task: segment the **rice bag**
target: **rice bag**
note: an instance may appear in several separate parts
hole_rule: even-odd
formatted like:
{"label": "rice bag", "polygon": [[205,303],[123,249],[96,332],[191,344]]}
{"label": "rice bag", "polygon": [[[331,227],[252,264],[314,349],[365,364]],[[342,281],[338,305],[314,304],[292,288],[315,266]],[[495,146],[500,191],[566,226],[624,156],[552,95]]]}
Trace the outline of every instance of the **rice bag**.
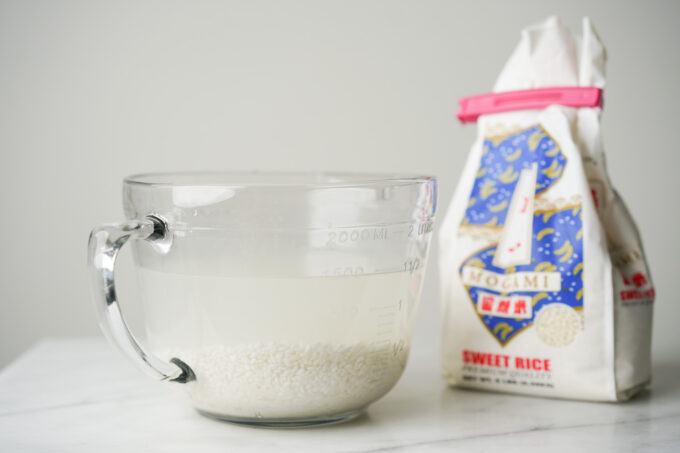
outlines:
{"label": "rice bag", "polygon": [[555,16],[522,31],[521,40],[497,79],[492,95],[478,113],[478,132],[438,237],[443,318],[443,376],[453,386],[553,397],[603,401],[625,401],[650,382],[650,354],[654,289],[638,231],[629,212],[607,178],[600,127],[601,106],[597,102],[589,104],[605,86],[606,51],[587,17],[583,20],[582,37],[575,36]]}

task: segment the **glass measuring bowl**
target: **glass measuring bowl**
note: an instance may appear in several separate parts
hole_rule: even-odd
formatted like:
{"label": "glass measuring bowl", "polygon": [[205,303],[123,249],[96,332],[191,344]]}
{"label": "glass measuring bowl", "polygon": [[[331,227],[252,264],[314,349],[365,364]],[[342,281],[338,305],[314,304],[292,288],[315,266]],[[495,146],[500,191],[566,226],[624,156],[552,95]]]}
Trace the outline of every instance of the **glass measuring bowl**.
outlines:
{"label": "glass measuring bowl", "polygon": [[[195,407],[204,415],[239,423],[270,426],[301,426],[346,420],[358,414],[392,388],[405,368],[423,279],[436,206],[436,180],[432,177],[369,174],[215,173],[157,173],[126,177],[123,188],[126,223],[96,227],[89,238],[89,254],[94,296],[104,334],[153,377],[183,385]],[[116,298],[113,274],[116,253],[130,237],[131,243],[145,313],[148,347],[140,345],[126,326]]]}

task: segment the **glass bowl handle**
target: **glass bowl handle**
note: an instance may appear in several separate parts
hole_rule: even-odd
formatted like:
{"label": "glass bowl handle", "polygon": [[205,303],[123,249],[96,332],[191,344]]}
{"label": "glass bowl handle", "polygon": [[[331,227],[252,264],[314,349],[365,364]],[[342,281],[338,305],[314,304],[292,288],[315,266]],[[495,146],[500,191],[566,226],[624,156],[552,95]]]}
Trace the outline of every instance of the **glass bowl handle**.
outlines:
{"label": "glass bowl handle", "polygon": [[149,215],[145,219],[128,221],[123,223],[102,225],[92,230],[88,243],[88,265],[91,276],[92,299],[96,306],[99,324],[105,336],[113,343],[120,348],[125,355],[134,362],[147,374],[159,380],[184,383],[195,380],[195,376],[191,368],[178,358],[172,358],[169,363],[160,359],[141,346],[129,329],[123,317],[116,294],[114,279],[114,266],[117,255],[122,246],[131,238],[148,240],[156,250],[166,254],[171,244],[171,235],[168,230],[167,223],[161,216]]}

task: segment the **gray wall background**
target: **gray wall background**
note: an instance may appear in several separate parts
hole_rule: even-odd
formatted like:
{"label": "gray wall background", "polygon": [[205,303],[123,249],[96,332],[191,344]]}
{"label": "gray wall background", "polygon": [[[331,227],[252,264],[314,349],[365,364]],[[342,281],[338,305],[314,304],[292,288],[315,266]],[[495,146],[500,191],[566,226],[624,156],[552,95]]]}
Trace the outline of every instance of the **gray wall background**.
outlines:
{"label": "gray wall background", "polygon": [[[233,170],[341,170],[430,173],[440,177],[442,218],[475,132],[473,126],[461,127],[454,118],[457,97],[488,91],[518,39],[520,29],[555,12],[576,29],[582,15],[591,16],[610,53],[604,127],[610,175],[636,217],[643,235],[658,293],[655,315],[654,347],[657,361],[677,356],[680,306],[676,297],[680,251],[677,232],[680,152],[678,145],[680,90],[680,2],[567,1],[465,2],[419,1],[232,1],[218,2],[132,1],[0,1],[0,367],[44,336],[99,335],[89,297],[84,245],[92,225],[121,219],[121,179],[128,174],[146,171],[218,169]],[[415,339],[439,347],[437,274],[431,265]],[[141,311],[136,303],[130,257],[124,252],[120,269],[121,295],[135,329],[140,327]]]}

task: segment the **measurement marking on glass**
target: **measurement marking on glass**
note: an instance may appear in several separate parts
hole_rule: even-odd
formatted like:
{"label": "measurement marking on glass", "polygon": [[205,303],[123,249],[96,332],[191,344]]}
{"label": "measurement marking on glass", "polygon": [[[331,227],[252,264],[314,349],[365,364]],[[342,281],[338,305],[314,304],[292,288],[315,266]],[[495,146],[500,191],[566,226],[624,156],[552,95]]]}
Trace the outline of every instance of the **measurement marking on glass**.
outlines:
{"label": "measurement marking on glass", "polygon": [[378,227],[374,228],[364,228],[348,230],[328,231],[327,245],[339,244],[370,241],[384,241],[389,240],[389,231],[387,227]]}
{"label": "measurement marking on glass", "polygon": [[424,223],[410,225],[409,230],[408,237],[420,236],[432,232],[433,228],[433,222],[428,222]]}
{"label": "measurement marking on glass", "polygon": [[390,267],[388,268],[379,268],[381,269],[376,268],[375,271],[377,273],[385,273],[398,272],[403,271],[403,268],[399,267]]}

